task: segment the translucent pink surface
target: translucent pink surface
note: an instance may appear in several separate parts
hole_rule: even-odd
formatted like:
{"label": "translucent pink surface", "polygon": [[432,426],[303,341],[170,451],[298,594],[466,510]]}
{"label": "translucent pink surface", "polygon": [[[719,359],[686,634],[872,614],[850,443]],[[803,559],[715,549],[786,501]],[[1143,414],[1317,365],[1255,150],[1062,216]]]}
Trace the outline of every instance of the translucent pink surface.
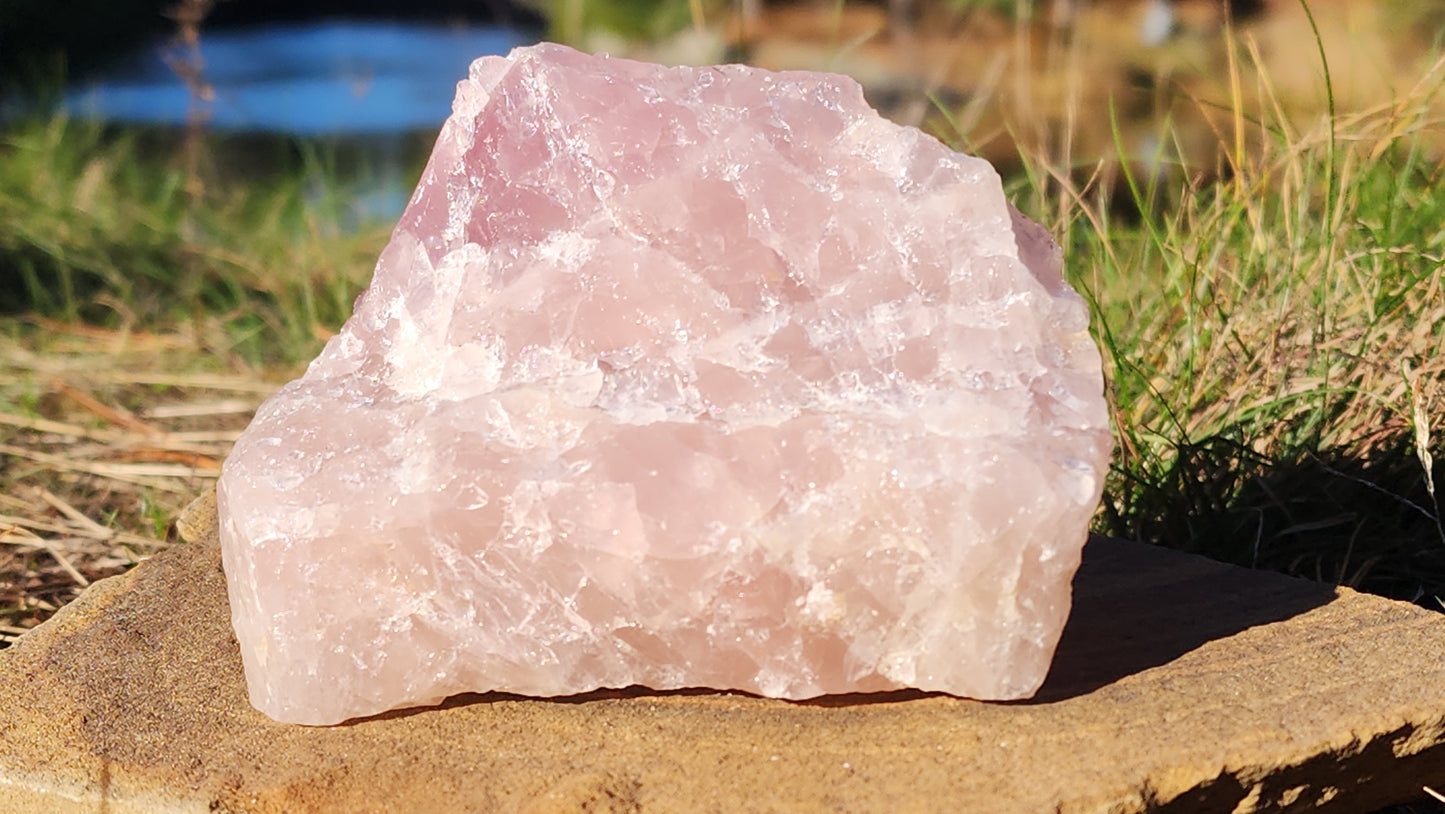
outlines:
{"label": "translucent pink surface", "polygon": [[1098,351],[1087,334],[1087,308],[1062,279],[1058,247],[1007,204],[992,167],[876,115],[847,77],[737,67],[667,68],[542,45],[474,63],[421,181],[352,317],[305,373],[264,405],[226,463],[219,487],[224,565],[252,703],[277,720],[322,724],[488,689],[546,696],[628,685],[737,689],[784,698],[913,687],[987,699],[1029,697],[1043,679],[1070,606],[1070,585],[1111,450]]}

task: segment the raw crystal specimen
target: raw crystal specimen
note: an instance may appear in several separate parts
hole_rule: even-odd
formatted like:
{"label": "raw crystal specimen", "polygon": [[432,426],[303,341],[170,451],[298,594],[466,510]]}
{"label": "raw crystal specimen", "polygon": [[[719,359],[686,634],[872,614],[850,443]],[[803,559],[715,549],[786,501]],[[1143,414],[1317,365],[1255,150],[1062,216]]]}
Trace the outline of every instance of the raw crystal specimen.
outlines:
{"label": "raw crystal specimen", "polygon": [[263,406],[227,461],[219,486],[225,571],[252,704],[276,719],[319,725],[477,690],[548,696],[626,685],[736,689],[783,698],[912,687],[986,699],[1029,697],[1043,679],[1070,605],[1070,585],[1110,451],[1099,354],[1087,334],[1087,307],[1062,279],[1059,251],[1042,229],[1010,208],[992,167],[874,114],[849,78],[738,67],[667,68],[542,45],[474,63],[416,192],[352,317],[305,373]]}

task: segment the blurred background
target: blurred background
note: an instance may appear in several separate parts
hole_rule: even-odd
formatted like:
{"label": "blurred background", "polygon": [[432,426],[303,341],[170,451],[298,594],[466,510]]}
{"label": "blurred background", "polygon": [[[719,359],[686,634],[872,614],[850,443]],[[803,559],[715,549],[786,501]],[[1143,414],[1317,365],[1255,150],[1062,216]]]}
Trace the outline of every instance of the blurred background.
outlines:
{"label": "blurred background", "polygon": [[[1216,179],[1258,139],[1256,110],[1300,126],[1327,112],[1366,111],[1406,95],[1429,74],[1445,24],[1445,0],[1158,0],[896,0],[873,2],[765,2],[761,0],[319,0],[311,3],[274,0],[79,0],[60,11],[43,0],[8,0],[0,9],[0,112],[7,123],[63,111],[78,120],[134,128],[164,153],[175,149],[178,134],[192,184],[269,170],[294,171],[299,157],[324,155],[340,181],[361,183],[355,218],[396,216],[450,102],[452,87],[473,58],[548,38],[581,48],[673,64],[739,61],[773,69],[829,70],[849,74],[864,84],[870,99],[883,113],[990,159],[1005,172],[1021,170],[1027,157],[1066,168],[1086,180],[1114,161],[1131,161],[1146,174]],[[1114,177],[1107,169],[1094,183],[1107,186]]]}

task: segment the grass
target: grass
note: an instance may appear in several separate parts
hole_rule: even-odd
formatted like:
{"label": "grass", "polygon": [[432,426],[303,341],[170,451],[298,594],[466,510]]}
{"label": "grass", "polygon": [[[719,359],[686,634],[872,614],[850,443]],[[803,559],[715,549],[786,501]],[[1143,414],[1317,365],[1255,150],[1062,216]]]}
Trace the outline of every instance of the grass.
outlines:
{"label": "grass", "polygon": [[222,355],[237,354],[255,363],[294,363],[312,356],[318,336],[342,323],[384,240],[388,228],[380,223],[346,230],[348,189],[333,183],[317,186],[314,179],[327,176],[317,150],[307,151],[291,171],[241,183],[185,172],[167,156],[181,150],[175,137],[155,139],[145,132],[117,132],[59,117],[25,123],[0,137],[0,312],[38,314],[63,321],[118,326],[191,325],[203,350]]}
{"label": "grass", "polygon": [[[1072,279],[1093,305],[1095,333],[1104,355],[1118,447],[1096,530],[1432,605],[1445,594],[1445,537],[1436,484],[1445,483],[1438,440],[1445,431],[1445,199],[1435,194],[1445,170],[1428,140],[1430,102],[1438,81],[1389,106],[1296,124],[1279,113],[1266,88],[1253,103],[1238,95],[1224,117],[1238,126],[1220,134],[1222,163],[1213,176],[1147,175],[1127,161],[1093,168],[1034,154],[1008,186],[1012,200],[1051,229],[1064,245]],[[95,578],[118,571],[173,539],[169,519],[216,474],[216,465],[260,398],[291,376],[343,321],[387,235],[385,225],[349,228],[344,185],[314,183],[327,164],[314,151],[273,179],[192,177],[150,135],[101,130],[61,118],[26,123],[0,135],[0,343],[0,637],[11,637],[41,620]]]}
{"label": "grass", "polygon": [[[1076,169],[1034,164],[1012,191],[1021,206],[1049,225],[1064,245],[1075,281],[1093,304],[1096,335],[1104,352],[1118,448],[1096,527],[1106,533],[1151,541],[1251,567],[1262,567],[1429,604],[1445,594],[1445,534],[1436,484],[1445,476],[1434,456],[1445,408],[1445,200],[1433,192],[1445,181],[1445,164],[1418,135],[1439,127],[1430,111],[1438,80],[1396,104],[1343,117],[1323,117],[1304,131],[1269,109],[1237,110],[1255,143],[1211,182],[1141,177],[1121,161],[1122,182],[1088,199]],[[1110,194],[1128,204],[1121,219]]]}

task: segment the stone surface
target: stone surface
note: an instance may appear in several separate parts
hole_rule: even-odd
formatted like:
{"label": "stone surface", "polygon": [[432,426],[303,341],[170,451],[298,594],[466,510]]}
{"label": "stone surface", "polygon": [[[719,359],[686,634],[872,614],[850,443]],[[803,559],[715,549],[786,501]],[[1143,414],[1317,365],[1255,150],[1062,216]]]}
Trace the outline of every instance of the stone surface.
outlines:
{"label": "stone surface", "polygon": [[225,569],[253,703],[279,720],[323,724],[467,691],[500,690],[543,696],[619,686],[738,688],[777,698],[908,687],[993,699],[1028,697],[1043,679],[1069,607],[1069,587],[1111,449],[1098,352],[1087,333],[1087,307],[1062,279],[1058,249],[1041,229],[1010,208],[992,167],[874,114],[854,81],[830,74],[777,74],[739,66],[670,69],[542,45],[474,63],[419,186],[351,319],[309,369],[262,408],[226,463],[219,490]]}
{"label": "stone surface", "polygon": [[1413,606],[1120,541],[1092,539],[1075,581],[1076,605],[1048,680],[1032,702],[988,703],[910,691],[800,703],[713,692],[607,692],[556,701],[484,694],[326,728],[278,724],[249,706],[215,543],[176,548],[90,589],[82,598],[0,655],[0,810],[12,814],[207,812],[698,812],[1140,812],[1368,811],[1445,785],[1445,617]]}

